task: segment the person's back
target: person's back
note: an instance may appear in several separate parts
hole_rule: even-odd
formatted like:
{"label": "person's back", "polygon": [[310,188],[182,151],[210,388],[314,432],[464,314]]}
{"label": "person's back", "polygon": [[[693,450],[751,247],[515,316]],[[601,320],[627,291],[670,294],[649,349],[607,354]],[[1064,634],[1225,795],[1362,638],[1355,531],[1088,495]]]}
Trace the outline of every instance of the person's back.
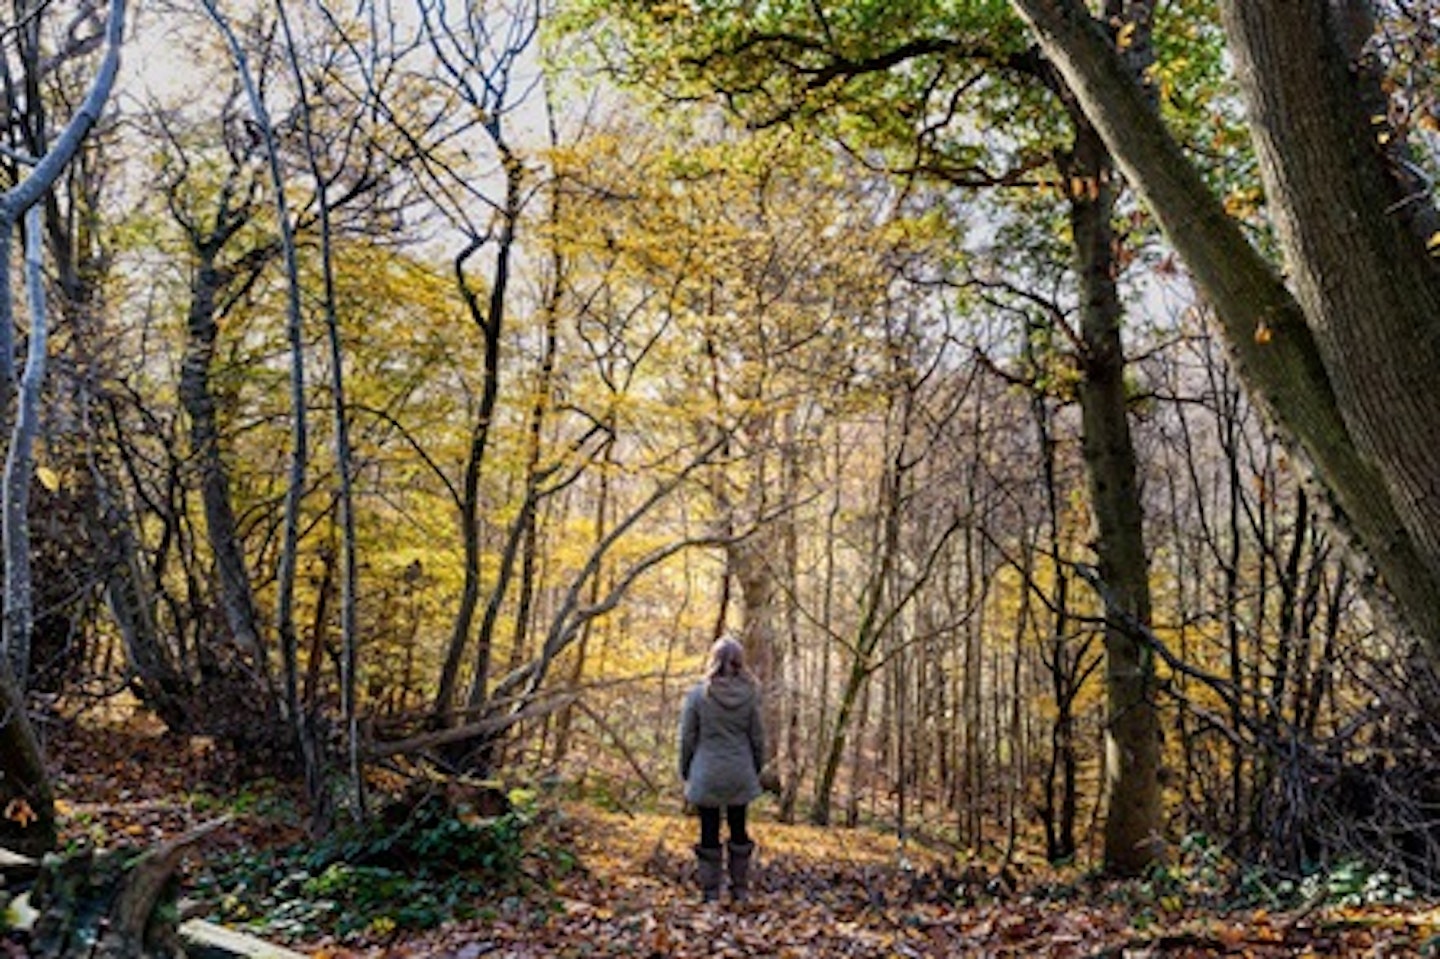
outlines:
{"label": "person's back", "polygon": [[696,806],[728,806],[748,804],[760,794],[758,767],[763,758],[757,736],[759,717],[758,688],[747,677],[721,676],[697,684],[687,695],[686,708],[694,714],[696,740],[686,781],[685,798]]}
{"label": "person's back", "polygon": [[[758,684],[744,667],[742,646],[734,639],[726,636],[713,645],[707,678],[694,686],[685,696],[680,725],[680,772],[685,784],[685,799],[698,808],[701,824],[701,840],[695,848],[700,886],[706,902],[717,898],[723,880],[722,859],[728,847],[732,898],[743,900],[748,890],[748,870],[754,846],[746,830],[747,805],[761,794],[760,771],[764,754],[764,738]],[[720,845],[720,815],[724,809],[731,838],[727,848]]]}

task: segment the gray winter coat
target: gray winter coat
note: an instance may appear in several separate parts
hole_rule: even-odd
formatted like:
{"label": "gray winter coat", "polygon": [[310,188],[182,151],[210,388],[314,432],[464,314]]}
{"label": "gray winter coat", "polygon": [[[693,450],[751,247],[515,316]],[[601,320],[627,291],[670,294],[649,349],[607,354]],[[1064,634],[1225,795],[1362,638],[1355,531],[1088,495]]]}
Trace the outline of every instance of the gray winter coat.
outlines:
{"label": "gray winter coat", "polygon": [[686,801],[698,806],[736,806],[749,803],[760,795],[759,771],[764,757],[764,736],[757,685],[745,677],[721,676],[694,686],[685,696],[680,725],[679,771],[685,782]]}

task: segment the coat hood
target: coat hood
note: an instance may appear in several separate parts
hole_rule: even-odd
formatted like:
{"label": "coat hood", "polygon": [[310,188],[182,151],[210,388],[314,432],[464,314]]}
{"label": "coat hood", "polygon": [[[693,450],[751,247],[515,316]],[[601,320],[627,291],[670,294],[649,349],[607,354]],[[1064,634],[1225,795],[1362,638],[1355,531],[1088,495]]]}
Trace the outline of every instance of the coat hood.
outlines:
{"label": "coat hood", "polygon": [[709,679],[707,686],[707,696],[726,709],[736,709],[744,707],[754,700],[757,694],[756,684],[748,678],[743,676],[719,676]]}

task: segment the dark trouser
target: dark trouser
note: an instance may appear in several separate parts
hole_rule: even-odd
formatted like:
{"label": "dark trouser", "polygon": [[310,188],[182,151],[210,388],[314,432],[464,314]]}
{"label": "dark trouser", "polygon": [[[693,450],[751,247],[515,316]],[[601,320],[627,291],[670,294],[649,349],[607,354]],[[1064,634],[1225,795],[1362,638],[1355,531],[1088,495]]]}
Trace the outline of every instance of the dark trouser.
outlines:
{"label": "dark trouser", "polygon": [[[701,831],[700,846],[706,848],[717,848],[721,847],[720,829],[721,807],[707,806],[698,806]],[[730,843],[744,844],[749,842],[746,826],[747,805],[724,806],[729,832]]]}

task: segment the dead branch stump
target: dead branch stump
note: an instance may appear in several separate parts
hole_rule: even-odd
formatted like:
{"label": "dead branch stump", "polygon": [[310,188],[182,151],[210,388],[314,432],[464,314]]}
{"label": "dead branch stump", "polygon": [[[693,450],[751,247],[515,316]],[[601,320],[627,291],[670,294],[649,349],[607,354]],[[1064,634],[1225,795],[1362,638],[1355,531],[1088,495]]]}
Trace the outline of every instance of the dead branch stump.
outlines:
{"label": "dead branch stump", "polygon": [[42,860],[38,877],[30,893],[30,906],[38,912],[31,934],[29,952],[36,959],[89,956],[99,959],[183,959],[185,953],[177,933],[178,915],[175,904],[178,887],[175,874],[186,848],[227,821],[221,818],[149,849],[119,848],[98,852],[89,848],[63,856],[50,854]]}

